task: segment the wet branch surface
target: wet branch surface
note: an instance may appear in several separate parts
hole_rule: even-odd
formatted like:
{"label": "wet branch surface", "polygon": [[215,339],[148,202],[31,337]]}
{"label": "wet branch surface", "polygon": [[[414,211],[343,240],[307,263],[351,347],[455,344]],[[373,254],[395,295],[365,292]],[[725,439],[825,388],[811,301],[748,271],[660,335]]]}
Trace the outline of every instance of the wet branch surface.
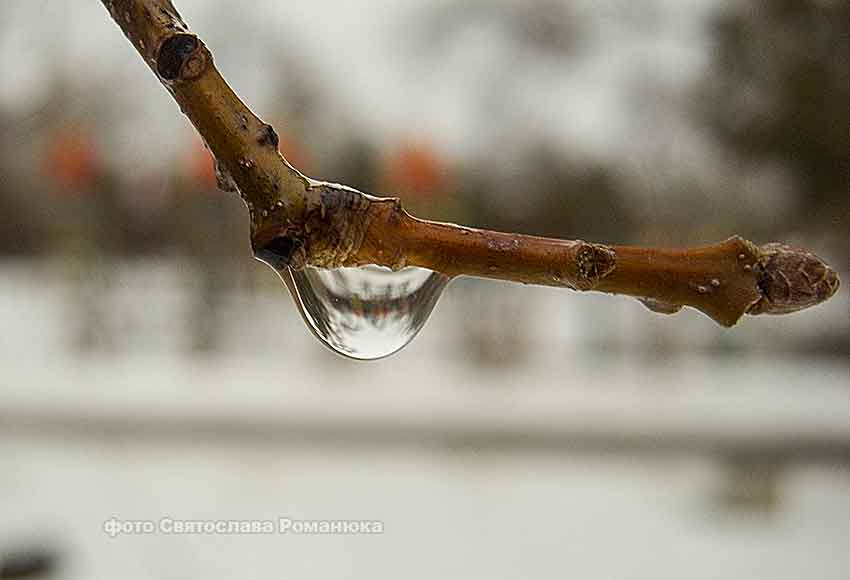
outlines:
{"label": "wet branch surface", "polygon": [[839,287],[838,275],[819,258],[806,250],[774,242],[760,246],[736,236],[714,245],[687,249],[645,248],[563,240],[489,231],[418,219],[405,212],[396,198],[377,198],[345,186],[313,180],[299,173],[279,154],[277,132],[251,112],[221,76],[206,45],[189,30],[170,0],[101,0],[118,25],[200,133],[215,160],[220,188],[239,193],[250,212],[252,246],[256,253],[283,266],[299,269],[309,265],[326,268],[375,264],[397,269],[415,265],[453,276],[466,275],[586,291],[590,290],[634,296],[655,312],[670,314],[685,306],[695,307],[723,326],[732,326],[745,314],[784,314],[798,311],[829,299]]}

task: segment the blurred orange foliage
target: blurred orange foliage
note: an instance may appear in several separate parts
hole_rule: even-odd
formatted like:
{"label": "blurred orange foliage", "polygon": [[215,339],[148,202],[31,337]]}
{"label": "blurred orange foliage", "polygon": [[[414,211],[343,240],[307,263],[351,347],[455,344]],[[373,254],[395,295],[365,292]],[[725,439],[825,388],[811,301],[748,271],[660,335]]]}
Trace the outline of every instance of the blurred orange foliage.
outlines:
{"label": "blurred orange foliage", "polygon": [[426,198],[440,197],[447,191],[448,171],[445,162],[438,154],[433,146],[422,141],[415,141],[406,143],[392,150],[385,158],[382,165],[381,178],[381,188],[386,191],[391,191],[397,194]]}
{"label": "blurred orange foliage", "polygon": [[47,139],[44,160],[44,173],[62,190],[66,192],[81,193],[93,186],[99,172],[99,160],[94,141],[89,132],[79,126],[64,126],[57,129]]}

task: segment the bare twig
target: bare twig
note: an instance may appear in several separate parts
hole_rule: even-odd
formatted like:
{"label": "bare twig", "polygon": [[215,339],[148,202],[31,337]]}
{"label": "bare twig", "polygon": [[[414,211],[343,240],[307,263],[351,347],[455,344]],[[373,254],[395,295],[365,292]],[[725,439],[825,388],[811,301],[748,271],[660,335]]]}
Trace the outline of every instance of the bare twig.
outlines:
{"label": "bare twig", "polygon": [[685,305],[697,308],[722,325],[731,326],[744,314],[786,314],[823,302],[835,293],[839,284],[838,275],[813,253],[781,244],[758,246],[737,236],[715,245],[689,249],[664,249],[606,245],[495,232],[417,219],[405,213],[397,199],[374,197],[344,186],[312,180],[291,167],[278,151],[278,138],[273,128],[255,116],[226,83],[214,65],[211,52],[187,27],[170,0],[101,0],[122,30],[201,134],[216,161],[220,188],[239,192],[250,212],[252,243],[255,251],[275,254],[279,262],[298,269],[306,266],[331,267],[377,264],[396,269],[413,264],[452,276],[468,275],[629,295],[639,298],[652,310],[671,314]]}

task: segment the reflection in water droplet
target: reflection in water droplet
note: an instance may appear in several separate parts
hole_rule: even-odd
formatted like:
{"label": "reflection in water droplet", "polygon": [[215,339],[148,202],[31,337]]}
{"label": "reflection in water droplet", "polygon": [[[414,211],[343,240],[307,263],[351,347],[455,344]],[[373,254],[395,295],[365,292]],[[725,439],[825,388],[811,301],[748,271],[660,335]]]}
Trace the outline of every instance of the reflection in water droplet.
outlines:
{"label": "reflection in water droplet", "polygon": [[275,258],[280,254],[267,248],[257,253],[257,258],[275,269],[288,288],[305,322],[316,337],[324,344],[337,353],[354,359],[373,360],[393,354],[408,344],[424,326],[449,279],[446,275],[419,268],[406,268],[397,272],[375,266],[327,270],[310,267],[300,270],[291,270]]}

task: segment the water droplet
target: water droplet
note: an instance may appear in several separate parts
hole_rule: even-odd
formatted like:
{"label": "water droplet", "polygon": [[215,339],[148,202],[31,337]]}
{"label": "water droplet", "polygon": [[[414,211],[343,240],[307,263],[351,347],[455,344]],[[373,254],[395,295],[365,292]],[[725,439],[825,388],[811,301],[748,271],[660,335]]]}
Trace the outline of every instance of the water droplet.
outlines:
{"label": "water droplet", "polygon": [[654,312],[662,314],[670,315],[678,313],[682,309],[682,305],[673,304],[661,301],[651,298],[637,298],[645,307]]}
{"label": "water droplet", "polygon": [[305,322],[315,336],[334,352],[353,359],[372,360],[391,355],[406,346],[424,326],[450,277],[424,269],[410,267],[394,272],[386,268],[374,266],[355,268],[322,269],[310,267],[295,271],[287,266],[292,244],[273,243],[256,253],[256,257],[276,270],[288,288]]}

